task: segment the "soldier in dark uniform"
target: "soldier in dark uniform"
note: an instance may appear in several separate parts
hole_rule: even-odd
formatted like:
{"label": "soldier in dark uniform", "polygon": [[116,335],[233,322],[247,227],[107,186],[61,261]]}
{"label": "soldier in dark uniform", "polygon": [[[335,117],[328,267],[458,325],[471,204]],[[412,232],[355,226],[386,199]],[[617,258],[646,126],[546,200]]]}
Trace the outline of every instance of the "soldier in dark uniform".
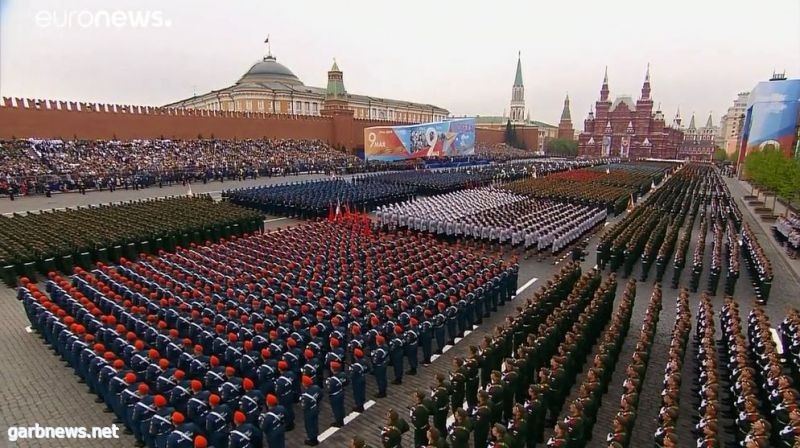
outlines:
{"label": "soldier in dark uniform", "polygon": [[473,427],[474,445],[476,447],[481,447],[486,446],[489,436],[491,424],[491,414],[492,416],[491,404],[489,394],[485,391],[482,390],[478,392],[478,405],[473,409],[472,414]]}
{"label": "soldier in dark uniform", "polygon": [[[430,320],[426,319],[419,325],[419,334],[420,346],[421,346],[423,355],[422,364],[426,366],[430,364],[431,360],[432,352],[433,328]],[[425,313],[430,313],[427,309]]]}
{"label": "soldier in dark uniform", "polygon": [[442,437],[440,432],[434,427],[431,427],[427,432],[427,444],[424,445],[424,448],[447,448],[447,443],[444,437]]}
{"label": "soldier in dark uniform", "polygon": [[503,425],[498,423],[493,426],[491,430],[492,440],[491,448],[512,448],[512,442],[509,437],[506,429]]}
{"label": "soldier in dark uniform", "polygon": [[306,435],[305,445],[310,446],[315,446],[318,444],[319,424],[319,411],[320,413],[319,403],[322,398],[322,392],[319,386],[313,381],[311,377],[304,375],[302,378],[303,392],[301,396],[301,400],[303,411],[303,416]]}
{"label": "soldier in dark uniform", "polygon": [[424,445],[427,439],[427,432],[430,426],[429,423],[429,417],[432,405],[429,401],[427,402],[424,392],[417,391],[413,394],[415,401],[414,405],[409,408],[409,414],[411,425],[414,429],[414,447],[418,447]]}
{"label": "soldier in dark uniform", "polygon": [[470,433],[472,429],[472,423],[463,408],[459,408],[454,413],[454,421],[447,438],[450,448],[468,448],[469,446]]}
{"label": "soldier in dark uniform", "polygon": [[344,398],[344,389],[348,381],[346,376],[341,370],[341,364],[335,361],[330,364],[331,376],[326,379],[326,389],[328,393],[334,419],[332,426],[341,428],[344,424],[345,411]]}
{"label": "soldier in dark uniform", "polygon": [[436,375],[437,385],[432,388],[432,399],[434,404],[433,417],[433,425],[440,433],[445,434],[447,433],[446,423],[448,412],[449,403],[448,403],[451,392],[451,385],[447,382],[443,373],[437,373]]}
{"label": "soldier in dark uniform", "polygon": [[393,385],[402,385],[403,367],[403,361],[405,352],[404,341],[401,336],[402,334],[402,327],[398,326],[394,328],[396,335],[389,341],[389,353],[391,361],[393,367],[394,379],[392,382]]}
{"label": "soldier in dark uniform", "polygon": [[450,382],[452,390],[450,398],[451,411],[455,413],[457,409],[461,409],[465,400],[466,371],[463,360],[459,357],[455,357],[452,363],[453,371],[450,376]]}
{"label": "soldier in dark uniform", "polygon": [[375,375],[378,391],[375,397],[378,398],[382,398],[386,396],[387,380],[386,364],[388,355],[384,337],[379,335],[375,338],[376,348],[371,352],[373,374]]}
{"label": "soldier in dark uniform", "polygon": [[409,369],[406,373],[409,375],[416,375],[418,363],[419,337],[417,331],[417,320],[412,318],[410,321],[410,328],[406,329],[404,336],[404,345],[405,355],[408,360],[409,365]]}
{"label": "soldier in dark uniform", "polygon": [[354,405],[353,411],[358,412],[363,412],[366,399],[366,376],[368,369],[368,365],[363,361],[364,353],[360,348],[355,348],[353,351],[353,361],[349,367],[350,380],[352,384]]}
{"label": "soldier in dark uniform", "polygon": [[492,403],[492,423],[497,423],[501,422],[504,408],[505,391],[506,386],[502,381],[500,371],[493,371],[491,374],[491,383],[487,386],[486,391],[489,395]]}
{"label": "soldier in dark uniform", "polygon": [[540,386],[536,384],[531,384],[528,389],[529,396],[524,405],[526,414],[528,441],[528,448],[534,448],[536,444],[544,441],[543,436],[544,422],[546,410],[546,406],[542,402],[542,395]]}
{"label": "soldier in dark uniform", "polygon": [[260,428],[269,448],[285,448],[285,431],[286,413],[285,409],[279,402],[277,397],[270,393],[266,398],[267,408],[265,412],[261,414],[259,421],[259,428]]}
{"label": "soldier in dark uniform", "polygon": [[247,417],[242,411],[235,411],[233,417],[234,426],[229,435],[227,446],[229,448],[261,448],[263,445],[263,437],[261,432],[257,426],[247,422]]}
{"label": "soldier in dark uniform", "polygon": [[404,419],[400,418],[396,411],[390,409],[387,413],[387,418],[386,425],[382,428],[381,437],[382,443],[384,448],[402,448],[402,435],[409,430],[408,424]]}
{"label": "soldier in dark uniform", "polygon": [[[437,345],[436,354],[442,354],[445,343],[445,317],[441,311],[433,317],[433,333],[435,337]],[[445,307],[444,303],[440,303],[440,309],[444,309]]]}
{"label": "soldier in dark uniform", "polygon": [[480,373],[478,349],[474,346],[470,346],[469,349],[470,353],[464,362],[465,376],[465,398],[469,409],[474,408],[477,404],[477,395],[480,381],[479,374]]}

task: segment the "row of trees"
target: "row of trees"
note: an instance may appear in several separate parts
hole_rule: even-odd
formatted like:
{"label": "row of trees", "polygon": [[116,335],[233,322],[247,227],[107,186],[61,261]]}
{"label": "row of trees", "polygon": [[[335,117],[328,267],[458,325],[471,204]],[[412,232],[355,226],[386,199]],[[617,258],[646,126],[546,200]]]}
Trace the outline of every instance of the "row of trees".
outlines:
{"label": "row of trees", "polygon": [[744,165],[745,175],[757,188],[776,194],[791,203],[800,200],[800,160],[785,156],[782,151],[768,146],[760,151],[755,151],[747,155]]}

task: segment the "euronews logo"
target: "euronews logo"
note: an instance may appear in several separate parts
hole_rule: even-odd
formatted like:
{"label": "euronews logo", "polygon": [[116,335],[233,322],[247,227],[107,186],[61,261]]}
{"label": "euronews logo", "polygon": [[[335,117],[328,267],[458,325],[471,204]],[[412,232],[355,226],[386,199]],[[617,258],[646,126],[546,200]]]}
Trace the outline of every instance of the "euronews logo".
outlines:
{"label": "euronews logo", "polygon": [[131,28],[135,29],[156,28],[167,28],[172,26],[172,21],[164,15],[162,10],[124,10],[120,9],[112,10],[103,9],[95,10],[63,9],[65,10],[39,10],[34,16],[34,23],[41,28],[107,28],[114,29]]}

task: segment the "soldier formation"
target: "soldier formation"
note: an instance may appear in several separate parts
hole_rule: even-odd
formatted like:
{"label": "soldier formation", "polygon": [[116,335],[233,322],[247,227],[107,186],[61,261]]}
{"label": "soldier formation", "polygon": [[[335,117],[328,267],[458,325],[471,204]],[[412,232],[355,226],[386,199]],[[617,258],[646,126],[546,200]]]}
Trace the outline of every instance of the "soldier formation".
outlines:
{"label": "soldier formation", "polygon": [[254,222],[261,228],[263,219],[257,212],[230,204],[214,202],[207,196],[197,196],[137,201],[114,205],[106,205],[29,213],[8,217],[0,214],[0,267],[11,265],[17,266],[17,273],[22,274],[21,265],[27,262],[36,262],[39,269],[45,259],[78,254],[86,252],[95,257],[95,250],[101,248],[111,250],[113,246],[124,246],[132,242],[138,245],[143,240],[155,244],[156,239],[170,235],[189,234],[236,225],[240,232],[250,231]]}
{"label": "soldier formation", "polygon": [[435,234],[450,239],[467,238],[534,249],[540,252],[549,249],[555,254],[587,232],[605,221],[607,210],[547,200],[532,199],[503,190],[489,187],[450,193],[379,208],[376,214],[378,223],[388,228],[406,228]]}
{"label": "soldier formation", "polygon": [[87,271],[77,268],[71,283],[53,274],[47,285],[49,298],[28,282],[19,292],[33,324],[98,395],[143,445],[170,438],[181,424],[171,416],[177,412],[200,429],[183,438],[186,447],[201,434],[211,446],[256,447],[264,437],[270,447],[283,446],[283,432],[295,428],[295,403],[301,402],[308,446],[317,444],[320,400],[329,400],[336,427],[344,424],[344,394],[352,390],[357,411],[363,411],[367,374],[375,376],[379,398],[386,395],[388,366],[392,367],[394,384],[401,384],[404,374],[416,375],[419,349],[424,363],[429,363],[434,340],[438,352],[473,325],[506,302],[516,293],[517,267],[438,242],[429,237],[407,234],[365,233],[358,222],[320,222],[248,238],[236,238],[215,245],[182,249],[172,254]]}

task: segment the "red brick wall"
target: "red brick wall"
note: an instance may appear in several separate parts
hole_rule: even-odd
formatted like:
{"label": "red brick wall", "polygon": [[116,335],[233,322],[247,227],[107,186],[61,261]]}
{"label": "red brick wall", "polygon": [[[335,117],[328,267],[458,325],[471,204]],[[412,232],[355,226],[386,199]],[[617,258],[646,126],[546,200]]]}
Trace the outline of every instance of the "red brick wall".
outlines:
{"label": "red brick wall", "polygon": [[[30,100],[3,98],[3,103],[0,107],[0,139],[20,138],[103,139],[117,138],[122,140],[159,138],[192,139],[199,136],[229,139],[242,138],[284,138],[317,139],[353,150],[363,146],[363,131],[366,127],[404,124],[389,121],[353,119],[352,113],[318,117],[308,117],[236,112],[218,112],[183,110],[162,110],[151,107],[59,102],[46,100]],[[499,143],[503,141],[503,131],[478,129],[476,137],[479,143]]]}

